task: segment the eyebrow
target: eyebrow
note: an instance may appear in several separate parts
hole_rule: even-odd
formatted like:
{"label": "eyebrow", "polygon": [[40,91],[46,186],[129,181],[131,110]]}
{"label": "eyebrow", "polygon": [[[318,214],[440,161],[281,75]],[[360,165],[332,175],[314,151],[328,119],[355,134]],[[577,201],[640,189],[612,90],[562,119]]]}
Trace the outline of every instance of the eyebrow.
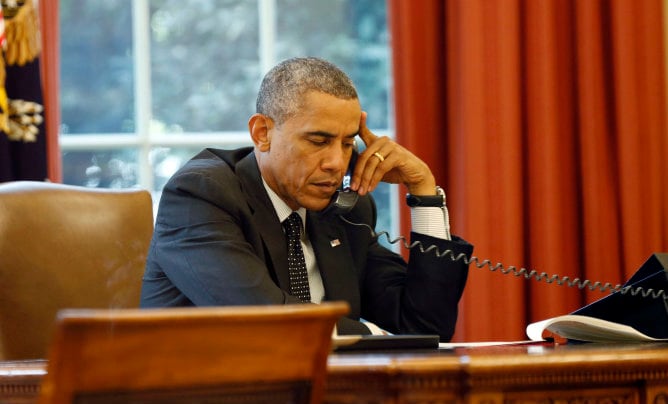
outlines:
{"label": "eyebrow", "polygon": [[[338,136],[331,133],[323,131],[309,131],[311,132],[306,132],[307,135],[314,136],[320,136],[328,138],[334,138]],[[349,138],[351,139],[359,135],[359,132],[355,132],[355,133],[347,135],[344,135],[345,138]]]}

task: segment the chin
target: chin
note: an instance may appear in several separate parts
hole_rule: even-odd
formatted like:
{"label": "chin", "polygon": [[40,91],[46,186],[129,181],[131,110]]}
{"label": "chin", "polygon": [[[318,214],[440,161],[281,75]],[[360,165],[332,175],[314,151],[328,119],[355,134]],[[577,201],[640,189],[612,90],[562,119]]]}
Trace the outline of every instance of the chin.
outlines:
{"label": "chin", "polygon": [[330,199],[322,200],[323,199],[319,199],[317,200],[310,200],[305,202],[302,206],[304,206],[307,210],[314,211],[319,211],[323,210],[329,205]]}

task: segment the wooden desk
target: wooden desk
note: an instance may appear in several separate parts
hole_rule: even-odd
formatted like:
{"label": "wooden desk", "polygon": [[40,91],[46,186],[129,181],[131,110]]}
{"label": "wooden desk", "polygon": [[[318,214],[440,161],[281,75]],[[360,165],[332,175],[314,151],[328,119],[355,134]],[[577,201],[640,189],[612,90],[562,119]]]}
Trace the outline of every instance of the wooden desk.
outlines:
{"label": "wooden desk", "polygon": [[[329,372],[326,403],[482,403],[488,404],[515,403],[638,403],[668,404],[668,344],[609,345],[587,344],[583,345],[529,345],[457,349],[449,351],[400,353],[337,353],[330,356],[328,366]],[[26,361],[22,362],[0,362],[0,404],[34,403],[39,392],[39,384],[45,372],[46,361]]]}

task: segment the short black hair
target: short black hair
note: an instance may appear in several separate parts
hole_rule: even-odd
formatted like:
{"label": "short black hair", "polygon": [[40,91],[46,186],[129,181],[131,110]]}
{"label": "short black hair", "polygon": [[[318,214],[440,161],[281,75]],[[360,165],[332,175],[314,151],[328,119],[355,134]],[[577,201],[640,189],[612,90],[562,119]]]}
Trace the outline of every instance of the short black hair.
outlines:
{"label": "short black hair", "polygon": [[261,84],[256,103],[256,112],[270,117],[279,125],[295,114],[302,105],[303,97],[310,91],[319,91],[346,100],[358,98],[357,92],[352,81],[340,68],[325,60],[313,57],[299,57],[285,60],[274,67],[266,74]]}

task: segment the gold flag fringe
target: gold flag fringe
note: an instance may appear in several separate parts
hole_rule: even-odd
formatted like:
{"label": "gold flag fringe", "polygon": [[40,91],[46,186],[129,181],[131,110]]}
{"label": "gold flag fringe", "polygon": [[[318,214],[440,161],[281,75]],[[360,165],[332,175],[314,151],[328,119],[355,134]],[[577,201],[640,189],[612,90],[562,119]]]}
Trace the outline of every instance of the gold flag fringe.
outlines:
{"label": "gold flag fringe", "polygon": [[0,29],[0,72],[0,131],[7,133],[9,129],[8,122],[9,117],[8,104],[8,100],[5,87],[6,77],[4,54],[4,50],[6,46],[6,40],[5,36],[6,26],[6,20],[4,17],[4,5],[0,2],[0,10],[2,19]]}
{"label": "gold flag fringe", "polygon": [[0,58],[0,131],[7,133],[9,130],[8,122],[9,116],[9,103],[5,87],[5,81],[6,75],[4,59]]}
{"label": "gold flag fringe", "polygon": [[27,0],[12,18],[5,18],[5,34],[6,38],[5,63],[9,65],[17,65],[22,66],[27,63],[32,61],[39,55],[41,48],[40,44],[39,19],[37,11],[34,7],[32,0]]}
{"label": "gold flag fringe", "polygon": [[[9,133],[9,103],[4,85],[0,89],[0,131],[5,133]],[[4,72],[4,66],[3,69]]]}
{"label": "gold flag fringe", "polygon": [[4,20],[5,45],[3,49],[3,56],[0,60],[0,131],[4,132],[12,141],[34,142],[38,132],[36,125],[40,124],[42,119],[41,113],[43,106],[21,100],[9,100],[5,89],[6,71],[5,66],[10,65],[22,66],[34,60],[39,54],[41,50],[39,23],[39,17],[32,0],[17,1],[19,7],[6,7],[3,0],[2,9]]}

